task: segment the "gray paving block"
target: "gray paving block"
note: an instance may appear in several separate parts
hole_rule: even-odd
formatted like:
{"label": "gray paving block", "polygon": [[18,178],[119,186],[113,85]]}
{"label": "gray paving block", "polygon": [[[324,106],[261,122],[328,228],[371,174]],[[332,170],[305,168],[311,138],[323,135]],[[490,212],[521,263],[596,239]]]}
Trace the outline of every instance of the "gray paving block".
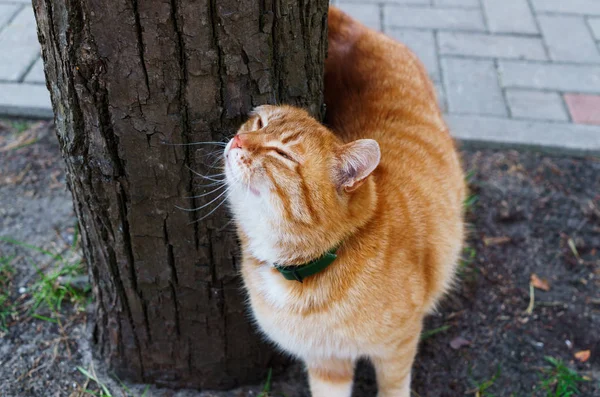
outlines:
{"label": "gray paving block", "polygon": [[589,18],[588,20],[588,24],[596,40],[600,40],[600,18]]}
{"label": "gray paving block", "polygon": [[506,108],[501,90],[499,86],[497,73],[493,60],[462,59],[456,58],[442,58],[441,62],[447,102],[449,113],[463,113],[507,116]]}
{"label": "gray paving block", "polygon": [[541,38],[523,37],[474,33],[444,32],[438,32],[438,41],[441,54],[473,56],[478,57],[507,58],[537,60],[548,60],[545,51]]}
{"label": "gray paving block", "polygon": [[380,12],[380,8],[378,4],[362,4],[348,3],[341,1],[338,3],[338,7],[367,26],[373,29],[381,31],[382,30],[381,23]]}
{"label": "gray paving block", "polygon": [[4,83],[0,83],[0,115],[12,116],[50,118],[53,117],[50,95],[45,85],[34,84]]}
{"label": "gray paving block", "polygon": [[16,4],[8,4],[0,3],[0,31],[4,28],[7,23],[15,14],[21,6],[20,6]]}
{"label": "gray paving block", "polygon": [[600,1],[594,0],[531,0],[534,10],[538,12],[566,13],[584,15],[600,15]]}
{"label": "gray paving block", "polygon": [[526,0],[483,0],[483,8],[488,22],[489,30],[493,32],[520,33],[536,34],[538,32],[533,15]]}
{"label": "gray paving block", "polygon": [[433,0],[433,5],[435,6],[450,7],[471,7],[476,8],[480,7],[479,0]]}
{"label": "gray paving block", "polygon": [[438,29],[448,29],[470,31],[484,31],[485,27],[481,11],[477,9],[415,7],[384,4],[384,22],[386,27],[408,27]]}
{"label": "gray paving block", "polygon": [[501,118],[474,116],[446,115],[446,119],[450,127],[450,131],[454,137],[467,143],[490,147],[508,147],[512,148],[527,147],[540,148],[545,151],[560,153],[593,154],[600,154],[600,126],[586,126],[567,123],[526,121]]}
{"label": "gray paving block", "polygon": [[20,79],[40,53],[40,46],[38,41],[35,20],[32,7],[24,7],[6,27],[0,32],[0,54],[2,54],[3,59],[10,60],[9,62],[0,62],[0,80],[16,81]]}
{"label": "gray paving block", "polygon": [[24,80],[27,83],[38,83],[45,84],[45,76],[44,72],[43,61],[41,56],[35,63],[30,71],[29,71]]}
{"label": "gray paving block", "polygon": [[552,59],[557,61],[578,62],[584,62],[596,63],[600,62],[600,54],[590,31],[583,17],[579,16],[569,16],[539,15],[538,20],[545,41]]}
{"label": "gray paving block", "polygon": [[443,112],[445,112],[448,110],[447,107],[447,103],[445,93],[445,91],[442,84],[440,83],[434,83],[435,88],[438,101],[438,104]]}
{"label": "gray paving block", "polygon": [[563,121],[568,121],[569,119],[564,106],[560,94],[556,92],[546,92],[529,90],[511,89],[506,90],[506,97],[511,113],[514,118]]}
{"label": "gray paving block", "polygon": [[387,33],[394,38],[408,46],[419,58],[426,68],[432,80],[439,81],[439,68],[434,35],[433,31],[417,30],[391,28]]}
{"label": "gray paving block", "polygon": [[571,65],[535,62],[499,60],[500,83],[505,87],[528,88],[548,90],[569,91],[591,93],[600,93],[600,66],[584,65]]}

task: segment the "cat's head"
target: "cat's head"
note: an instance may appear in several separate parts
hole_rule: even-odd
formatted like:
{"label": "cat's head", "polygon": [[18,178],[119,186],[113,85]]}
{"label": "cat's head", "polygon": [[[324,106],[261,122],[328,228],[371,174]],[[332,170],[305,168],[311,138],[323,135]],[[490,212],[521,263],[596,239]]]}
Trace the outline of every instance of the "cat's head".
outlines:
{"label": "cat's head", "polygon": [[380,162],[380,151],[376,140],[362,139],[345,144],[329,130],[314,119],[304,110],[288,106],[260,106],[254,110],[249,119],[241,127],[224,151],[226,180],[230,191],[228,198],[236,223],[247,238],[248,248],[257,259],[272,263],[307,260],[339,243],[341,239],[360,226],[375,200],[375,194],[370,175]]}

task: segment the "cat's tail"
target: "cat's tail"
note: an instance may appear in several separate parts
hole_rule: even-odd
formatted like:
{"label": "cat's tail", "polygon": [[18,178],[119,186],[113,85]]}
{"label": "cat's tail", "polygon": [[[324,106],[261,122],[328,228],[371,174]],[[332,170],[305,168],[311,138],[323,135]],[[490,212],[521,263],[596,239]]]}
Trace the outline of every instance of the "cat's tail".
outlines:
{"label": "cat's tail", "polygon": [[325,101],[327,105],[328,121],[333,122],[336,117],[342,114],[336,111],[344,108],[342,101],[349,100],[348,95],[355,88],[361,77],[356,72],[357,62],[361,62],[360,56],[356,52],[356,42],[368,31],[366,27],[339,9],[330,5],[328,15],[328,50],[325,62]]}
{"label": "cat's tail", "polygon": [[348,52],[356,40],[364,30],[366,27],[336,7],[330,6],[328,14],[328,59],[333,58],[339,58]]}

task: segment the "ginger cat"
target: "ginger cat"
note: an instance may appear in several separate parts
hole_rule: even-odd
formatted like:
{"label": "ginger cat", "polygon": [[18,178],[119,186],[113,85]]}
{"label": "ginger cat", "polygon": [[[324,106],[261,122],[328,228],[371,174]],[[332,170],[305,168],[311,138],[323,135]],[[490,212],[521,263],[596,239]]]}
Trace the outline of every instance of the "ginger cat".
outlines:
{"label": "ginger cat", "polygon": [[[368,28],[333,7],[329,11],[329,50],[325,73],[325,96],[329,129],[312,118],[303,110],[287,106],[259,106],[225,148],[225,173],[230,192],[229,201],[242,245],[242,276],[249,295],[253,316],[263,333],[285,351],[305,360],[312,397],[350,397],[355,363],[359,357],[369,357],[375,366],[380,397],[410,396],[411,367],[417,350],[423,319],[450,285],[463,243],[463,202],[466,190],[458,156],[437,104],[433,88],[421,63],[404,45]],[[288,270],[314,260],[331,250],[338,257],[326,267],[300,281],[286,279],[275,266],[285,266]]]}

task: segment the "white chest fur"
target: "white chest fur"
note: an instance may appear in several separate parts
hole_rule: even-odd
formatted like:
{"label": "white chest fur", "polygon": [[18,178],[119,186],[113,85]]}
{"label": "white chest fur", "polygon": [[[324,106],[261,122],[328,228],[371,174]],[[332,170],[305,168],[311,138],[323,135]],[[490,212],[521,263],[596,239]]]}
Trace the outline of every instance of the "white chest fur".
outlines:
{"label": "white chest fur", "polygon": [[297,282],[284,279],[280,274],[272,271],[267,265],[252,270],[253,285],[258,286],[250,291],[250,300],[254,317],[260,327],[261,331],[284,350],[306,360],[330,357],[341,357],[355,359],[363,353],[359,347],[360,343],[356,337],[356,330],[348,326],[348,316],[352,316],[351,311],[337,304],[329,304],[327,310],[302,313],[301,309],[315,303],[321,297],[309,296],[299,296],[292,291],[289,284]]}

